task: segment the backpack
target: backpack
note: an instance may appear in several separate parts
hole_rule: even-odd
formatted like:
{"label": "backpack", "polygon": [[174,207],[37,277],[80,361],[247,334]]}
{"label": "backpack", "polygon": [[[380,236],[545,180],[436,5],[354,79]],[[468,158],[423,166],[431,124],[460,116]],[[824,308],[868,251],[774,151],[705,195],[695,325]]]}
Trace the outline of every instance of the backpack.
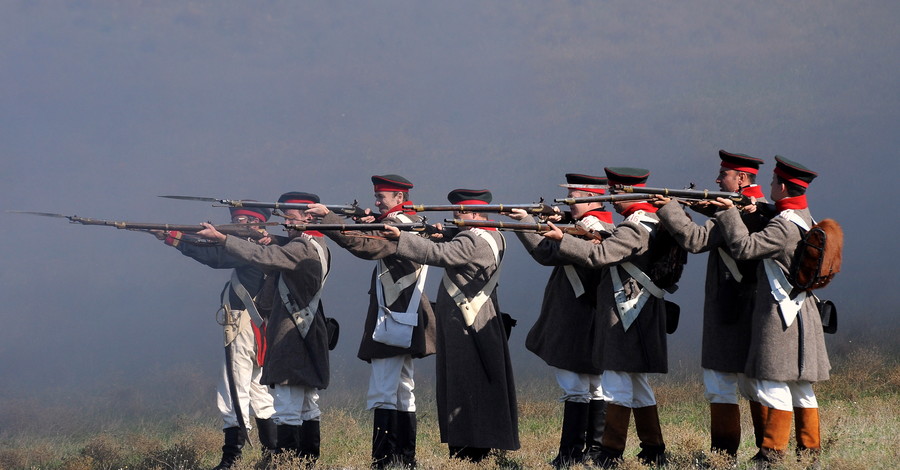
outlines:
{"label": "backpack", "polygon": [[841,266],[843,241],[843,233],[839,224],[834,219],[824,219],[803,233],[792,260],[788,275],[788,279],[795,289],[806,291],[825,287],[840,270]]}
{"label": "backpack", "polygon": [[687,253],[664,227],[659,226],[650,244],[649,253],[649,261],[647,272],[648,277],[660,288],[673,293],[677,288],[677,283],[680,279],[684,266],[687,262]]}

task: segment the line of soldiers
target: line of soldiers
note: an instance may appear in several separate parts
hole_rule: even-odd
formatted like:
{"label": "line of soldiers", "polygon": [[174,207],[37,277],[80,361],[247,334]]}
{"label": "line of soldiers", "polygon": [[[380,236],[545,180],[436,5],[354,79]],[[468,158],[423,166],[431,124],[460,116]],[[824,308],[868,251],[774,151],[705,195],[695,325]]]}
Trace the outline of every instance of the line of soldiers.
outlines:
{"label": "line of soldiers", "polygon": [[[666,334],[675,312],[663,296],[674,287],[656,285],[651,275],[656,239],[665,230],[688,252],[709,252],[704,310],[702,368],[710,407],[712,449],[736,459],[740,438],[739,394],[748,399],[759,451],[753,460],[768,463],[781,459],[789,441],[792,416],[796,426],[798,451],[818,452],[820,445],[817,405],[811,384],[828,378],[829,365],[820,321],[812,296],[792,306],[776,299],[777,271],[786,272],[800,236],[799,223],[812,224],[804,192],[817,173],[791,160],[777,156],[771,191],[776,209],[736,208],[731,200],[721,199],[693,205],[710,220],[699,226],[670,198],[612,203],[624,221],[616,225],[601,203],[570,204],[570,219],[592,232],[604,234],[602,242],[564,234],[558,227],[544,233],[517,232],[517,237],[538,263],[554,267],[547,285],[539,317],[528,334],[525,346],[552,367],[563,393],[564,411],[558,455],[550,462],[556,469],[582,463],[612,468],[622,460],[632,414],[641,448],[638,459],[653,466],[666,464],[665,444],[649,374],[668,372]],[[391,224],[421,222],[408,195],[414,184],[399,175],[372,176],[377,213],[357,221],[385,223],[383,232],[288,231],[288,237],[268,236],[256,242],[221,233],[208,223],[195,237],[175,231],[158,235],[187,255],[214,268],[236,269],[222,296],[223,307],[240,324],[242,360],[234,359],[237,401],[226,399],[227,373],[219,392],[225,432],[221,470],[234,466],[246,439],[239,417],[254,413],[266,460],[277,454],[295,455],[314,463],[320,454],[318,392],[328,386],[330,329],[320,296],[331,265],[325,236],[357,257],[376,262],[368,294],[370,300],[358,357],[372,365],[366,406],[373,411],[372,468],[416,467],[416,409],[413,359],[436,354],[436,393],[441,442],[448,444],[450,457],[479,462],[495,450],[519,449],[516,396],[507,340],[512,321],[500,312],[496,287],[507,244],[500,231],[490,228],[463,228],[428,236],[399,230]],[[716,181],[723,191],[738,192],[766,203],[755,179],[763,160],[720,150],[721,167]],[[639,168],[607,167],[604,177],[567,173],[568,197],[596,196],[614,185],[645,186],[650,172]],[[282,215],[294,224],[343,222],[311,193],[293,192],[282,195],[278,202],[307,204],[308,209],[287,209]],[[456,189],[447,194],[451,204],[475,206],[492,202],[489,190]],[[233,223],[260,224],[271,215],[263,209],[232,208]],[[434,305],[422,291],[430,266],[445,268]],[[487,221],[486,214],[468,210],[454,212],[456,220]],[[507,215],[520,221],[531,216],[516,208]],[[258,391],[269,387],[271,400]]]}

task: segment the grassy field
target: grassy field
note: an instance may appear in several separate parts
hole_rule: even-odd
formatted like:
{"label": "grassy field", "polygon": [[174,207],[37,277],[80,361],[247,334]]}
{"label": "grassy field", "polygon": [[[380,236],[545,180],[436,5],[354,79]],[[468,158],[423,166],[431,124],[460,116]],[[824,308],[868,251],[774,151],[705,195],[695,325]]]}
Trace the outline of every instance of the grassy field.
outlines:
{"label": "grassy field", "polygon": [[[222,437],[217,416],[209,415],[205,394],[201,412],[180,413],[175,416],[154,413],[140,418],[114,411],[80,410],[62,407],[43,409],[37,402],[0,403],[0,470],[25,469],[77,470],[126,468],[139,470],[212,468],[218,461]],[[836,364],[832,379],[816,386],[820,403],[823,441],[822,467],[838,469],[892,469],[900,466],[900,368],[897,361],[872,350],[857,350]],[[559,391],[542,382],[520,385],[519,400],[521,450],[495,456],[478,466],[448,459],[446,446],[440,442],[431,392],[421,391],[419,398],[418,458],[421,469],[514,468],[550,468],[547,462],[555,455],[563,405],[554,400]],[[671,469],[694,468],[703,460],[711,468],[724,468],[725,459],[708,453],[708,409],[698,377],[668,375],[655,380],[664,435],[668,449]],[[321,468],[366,468],[370,448],[371,416],[356,399],[336,397],[323,407]],[[747,461],[755,452],[746,401],[742,404],[743,440],[739,454],[739,468],[749,468]],[[643,468],[633,456],[639,451],[632,424],[623,469]],[[259,458],[259,444],[245,450],[245,457],[238,469],[252,469]],[[789,458],[781,468],[802,469],[808,463]],[[130,397],[131,408],[139,411],[141,407]]]}

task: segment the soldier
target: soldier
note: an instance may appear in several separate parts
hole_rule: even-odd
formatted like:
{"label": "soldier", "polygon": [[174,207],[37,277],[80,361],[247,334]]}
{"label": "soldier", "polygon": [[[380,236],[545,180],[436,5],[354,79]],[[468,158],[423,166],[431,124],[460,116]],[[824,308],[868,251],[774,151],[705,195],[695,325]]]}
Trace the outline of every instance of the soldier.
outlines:
{"label": "soldier", "polygon": [[[614,203],[615,210],[626,218],[603,242],[598,244],[568,235],[557,228],[545,233],[545,237],[558,241],[558,254],[569,262],[590,268],[607,270],[608,274],[601,277],[597,292],[597,312],[602,318],[600,337],[601,380],[603,399],[608,402],[605,426],[596,463],[604,467],[616,466],[624,453],[630,416],[634,413],[635,426],[642,449],[637,457],[646,464],[661,465],[666,463],[665,446],[659,421],[656,399],[648,379],[650,373],[667,373],[666,310],[662,290],[647,275],[651,242],[658,231],[656,208],[645,202],[627,201]],[[644,186],[650,174],[644,168],[604,168],[609,184]]]}
{"label": "soldier", "polygon": [[[397,256],[416,262],[446,268],[438,293],[435,314],[437,326],[436,364],[438,417],[442,442],[447,443],[451,457],[479,462],[493,449],[515,450],[519,448],[515,389],[505,329],[497,301],[496,287],[505,246],[504,238],[498,231],[487,229],[463,229],[447,241],[436,243],[386,224],[385,236],[397,242]],[[488,204],[492,194],[486,190],[455,189],[447,195],[452,204]],[[482,213],[454,212],[456,218],[468,220],[486,220]]]}
{"label": "soldier", "polygon": [[[599,458],[600,440],[603,433],[606,409],[601,386],[600,349],[599,343],[602,318],[597,315],[596,304],[597,287],[605,271],[573,265],[569,260],[561,258],[556,250],[558,244],[536,233],[516,232],[517,236],[534,259],[541,264],[554,267],[545,289],[540,315],[526,337],[526,348],[537,355],[553,368],[557,381],[563,392],[564,411],[558,455],[550,463],[556,468],[564,468]],[[604,209],[603,202],[574,204],[570,206],[572,220],[589,231],[610,233],[613,229],[612,214]],[[577,174],[565,174],[569,198],[603,195],[608,178]],[[517,209],[509,217],[518,220],[530,218],[525,211]]]}
{"label": "soldier", "polygon": [[[715,219],[709,219],[703,226],[692,222],[680,205],[660,196],[653,204],[661,207],[657,213],[661,223],[683,248],[692,253],[709,252],[705,288],[701,363],[705,388],[705,396],[710,405],[711,448],[736,459],[741,436],[739,401],[739,390],[744,390],[751,402],[751,413],[755,429],[761,439],[760,405],[752,394],[753,387],[743,374],[750,342],[750,326],[756,289],[756,261],[735,261]],[[765,203],[763,193],[755,181],[762,160],[754,157],[719,150],[721,165],[716,182],[722,191],[737,192]],[[741,211],[740,216],[750,232],[759,231],[769,221],[758,212]]]}
{"label": "soldier", "polygon": [[[225,314],[230,315],[237,326],[237,333],[230,345],[232,363],[224,363],[221,378],[217,388],[217,405],[223,420],[224,441],[222,459],[214,470],[231,469],[241,456],[245,437],[241,426],[250,424],[239,422],[233,406],[235,398],[239,404],[242,417],[254,416],[260,442],[266,453],[276,447],[275,424],[270,418],[274,412],[272,396],[266,386],[260,384],[265,348],[265,324],[259,313],[254,300],[262,285],[265,275],[259,268],[228,255],[221,245],[197,244],[206,241],[177,231],[153,231],[158,238],[187,256],[215,269],[233,269],[231,279],[222,291],[221,300]],[[254,224],[266,221],[270,215],[269,209],[245,208],[230,208],[232,223]],[[232,372],[237,397],[232,397],[229,388],[228,367]]]}
{"label": "soldier", "polygon": [[[277,446],[279,453],[293,455],[313,462],[318,459],[320,446],[318,391],[327,388],[329,381],[328,333],[320,296],[330,265],[330,254],[320,233],[289,230],[289,238],[279,237],[276,243],[265,246],[220,233],[212,225],[204,224],[207,228],[197,234],[202,237],[223,242],[226,253],[270,273],[259,295],[261,309],[269,306],[267,334],[268,347],[261,382],[274,388],[274,413],[272,417],[277,426]],[[318,196],[309,193],[291,192],[282,195],[277,202],[312,204],[320,202]],[[288,222],[307,225],[314,217],[297,209],[284,210]]]}
{"label": "soldier", "polygon": [[[340,231],[326,231],[327,236],[359,258],[377,261],[369,291],[370,302],[358,354],[358,358],[371,363],[371,373],[367,398],[367,408],[373,410],[372,460],[374,468],[383,468],[390,465],[416,467],[416,417],[414,367],[412,359],[425,357],[435,353],[435,320],[431,305],[423,292],[428,266],[396,256],[397,244],[379,237],[355,236]],[[371,177],[375,193],[375,203],[381,214],[376,220],[388,223],[408,223],[419,222],[423,219],[405,207],[411,204],[408,191],[414,186],[409,180],[397,175],[376,175]],[[398,318],[407,322],[401,338],[372,337],[377,325],[384,329],[384,322]],[[320,204],[311,206],[310,213],[324,217],[323,223],[342,223],[343,219]]]}
{"label": "soldier", "polygon": [[761,231],[750,233],[732,202],[719,199],[717,205],[728,209],[719,213],[716,218],[734,257],[741,260],[762,260],[757,270],[758,284],[752,321],[752,334],[745,374],[754,379],[765,419],[761,446],[753,460],[767,464],[781,459],[789,443],[792,414],[795,420],[798,453],[806,451],[815,455],[821,449],[818,406],[811,383],[829,379],[830,364],[826,350],[821,322],[814,298],[804,292],[792,293],[785,274],[789,268],[803,231],[813,225],[806,197],[806,190],[817,174],[803,165],[777,155],[771,190],[771,196],[779,213]]}

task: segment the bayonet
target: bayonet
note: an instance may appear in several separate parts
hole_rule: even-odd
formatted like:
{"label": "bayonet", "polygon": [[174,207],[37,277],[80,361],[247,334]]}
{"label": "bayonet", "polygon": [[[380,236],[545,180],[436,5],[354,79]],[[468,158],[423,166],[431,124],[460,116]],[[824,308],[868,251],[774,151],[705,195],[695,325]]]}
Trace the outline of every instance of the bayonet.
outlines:
{"label": "bayonet", "polygon": [[[165,231],[178,231],[188,233],[195,233],[206,229],[201,225],[172,224],[117,221],[79,217],[74,215],[70,216],[54,213],[23,211],[6,211],[11,213],[15,213],[67,219],[72,223],[84,225],[106,226],[135,231],[150,231],[154,230]],[[249,224],[226,224],[215,226],[221,233],[258,240],[269,235]]]}

